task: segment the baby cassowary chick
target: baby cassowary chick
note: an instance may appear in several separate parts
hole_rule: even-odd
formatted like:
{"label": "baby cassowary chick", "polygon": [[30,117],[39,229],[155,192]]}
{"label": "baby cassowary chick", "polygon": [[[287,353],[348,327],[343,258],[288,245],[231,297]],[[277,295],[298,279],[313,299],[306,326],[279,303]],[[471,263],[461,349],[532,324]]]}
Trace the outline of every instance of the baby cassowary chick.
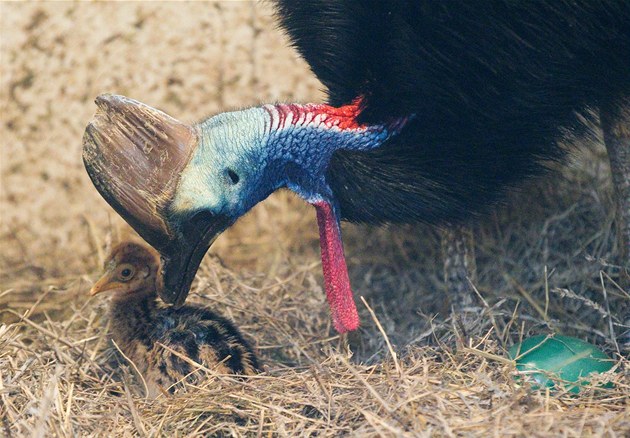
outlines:
{"label": "baby cassowary chick", "polygon": [[196,381],[195,365],[172,353],[169,349],[189,358],[193,361],[221,373],[251,375],[259,369],[258,361],[252,349],[235,326],[225,318],[203,307],[188,305],[177,308],[164,305],[157,300],[158,276],[160,263],[158,254],[149,247],[129,240],[115,246],[105,264],[106,271],[90,291],[91,296],[109,291],[112,295],[110,310],[112,337],[121,350],[136,366],[146,382],[149,395],[153,397],[160,393],[160,388],[173,391],[176,383],[183,380]]}

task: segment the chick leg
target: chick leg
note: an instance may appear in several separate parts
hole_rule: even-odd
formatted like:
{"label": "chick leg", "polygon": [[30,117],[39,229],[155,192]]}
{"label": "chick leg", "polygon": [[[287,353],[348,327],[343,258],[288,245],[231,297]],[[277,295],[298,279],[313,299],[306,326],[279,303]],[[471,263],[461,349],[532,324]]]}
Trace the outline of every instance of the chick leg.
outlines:
{"label": "chick leg", "polygon": [[459,314],[472,305],[474,292],[469,281],[475,281],[476,271],[476,266],[473,242],[473,236],[472,232],[468,227],[460,225],[455,225],[443,230],[441,239],[444,267],[444,275],[447,295],[450,301],[451,306],[455,313]]}
{"label": "chick leg", "polygon": [[625,288],[630,287],[630,96],[618,102],[608,101],[601,105],[600,116],[604,139],[610,161],[612,177],[616,200],[616,217],[618,236],[620,261],[622,268],[620,283]]}

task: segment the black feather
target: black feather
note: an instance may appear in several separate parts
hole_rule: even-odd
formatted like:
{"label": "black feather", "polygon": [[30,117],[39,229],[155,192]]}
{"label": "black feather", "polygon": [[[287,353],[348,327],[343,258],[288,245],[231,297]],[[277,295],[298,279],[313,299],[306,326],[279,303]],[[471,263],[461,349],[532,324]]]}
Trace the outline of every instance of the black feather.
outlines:
{"label": "black feather", "polygon": [[543,172],[548,162],[564,158],[565,152],[558,144],[567,134],[579,135],[586,129],[582,121],[603,102],[630,97],[630,2],[622,0],[479,1],[387,0],[279,0],[275,3],[279,22],[328,91],[330,104],[342,105],[362,96],[363,108],[359,121],[373,123],[416,114],[402,132],[380,148],[369,152],[338,151],[332,159],[327,176],[345,220],[363,222],[457,221],[479,213],[499,199],[506,190],[528,177]]}

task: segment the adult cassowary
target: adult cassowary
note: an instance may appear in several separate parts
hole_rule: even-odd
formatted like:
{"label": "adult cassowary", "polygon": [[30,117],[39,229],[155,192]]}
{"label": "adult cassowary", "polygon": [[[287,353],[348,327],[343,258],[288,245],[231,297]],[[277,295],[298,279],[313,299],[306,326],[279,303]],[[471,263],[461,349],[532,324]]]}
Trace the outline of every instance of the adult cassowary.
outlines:
{"label": "adult cassowary", "polygon": [[583,119],[598,110],[610,157],[618,200],[622,262],[627,264],[630,235],[630,6],[627,1],[480,1],[458,2],[374,0],[277,1],[278,22],[329,92],[328,104],[275,104],[219,114],[191,127],[143,104],[120,96],[102,96],[97,99],[99,110],[84,136],[84,163],[96,187],[109,203],[151,244],[161,252],[163,259],[163,300],[173,303],[183,303],[202,257],[215,237],[275,190],[286,186],[315,207],[319,226],[325,284],[335,327],[341,332],[357,328],[358,320],[351,293],[340,235],[339,220],[377,224],[417,222],[457,224],[477,215],[523,179],[541,172],[549,161],[561,159],[564,154],[558,143],[567,134],[575,135],[585,130]]}

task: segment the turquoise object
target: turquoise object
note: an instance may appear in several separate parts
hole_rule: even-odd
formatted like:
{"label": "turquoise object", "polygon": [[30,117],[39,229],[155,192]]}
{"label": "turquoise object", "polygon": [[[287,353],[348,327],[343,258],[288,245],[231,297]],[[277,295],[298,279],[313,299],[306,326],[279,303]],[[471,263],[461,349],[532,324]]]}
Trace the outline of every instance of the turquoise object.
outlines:
{"label": "turquoise object", "polygon": [[520,374],[517,378],[524,378],[532,382],[533,389],[547,388],[555,388],[557,381],[576,383],[575,385],[568,384],[566,388],[573,393],[579,393],[581,385],[589,383],[584,378],[593,373],[599,373],[608,371],[613,367],[614,361],[608,356],[593,345],[576,338],[557,335],[539,335],[527,339],[521,343],[511,347],[509,351],[510,358],[516,361],[516,367]]}

